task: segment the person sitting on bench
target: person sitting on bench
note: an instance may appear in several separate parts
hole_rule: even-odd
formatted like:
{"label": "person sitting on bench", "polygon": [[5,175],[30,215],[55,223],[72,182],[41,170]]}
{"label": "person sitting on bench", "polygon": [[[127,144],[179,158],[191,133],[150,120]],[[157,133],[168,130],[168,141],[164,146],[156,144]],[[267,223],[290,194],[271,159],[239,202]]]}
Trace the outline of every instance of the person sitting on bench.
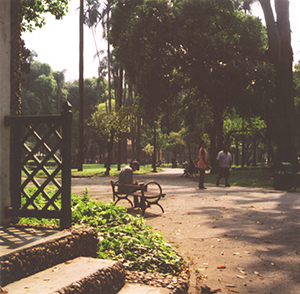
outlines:
{"label": "person sitting on bench", "polygon": [[191,159],[186,167],[185,166],[184,172],[182,176],[182,177],[184,176],[189,177],[189,176],[194,174],[195,172],[195,166],[192,160]]}
{"label": "person sitting on bench", "polygon": [[[139,162],[137,161],[132,161],[130,164],[122,169],[119,175],[119,185],[129,184],[131,185],[135,185],[137,186],[141,184],[137,181],[133,181],[133,172],[137,170],[139,170]],[[121,193],[127,194],[135,192],[137,189],[133,187],[119,186],[118,188],[118,192]],[[134,199],[134,204],[136,207],[139,206],[138,200],[136,196]]]}

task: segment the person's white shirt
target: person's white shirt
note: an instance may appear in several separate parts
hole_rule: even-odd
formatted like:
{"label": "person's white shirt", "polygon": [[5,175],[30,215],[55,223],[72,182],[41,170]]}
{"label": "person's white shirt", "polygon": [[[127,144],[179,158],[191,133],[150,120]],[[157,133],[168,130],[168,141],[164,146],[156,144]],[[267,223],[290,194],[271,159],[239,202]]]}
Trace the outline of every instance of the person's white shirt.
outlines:
{"label": "person's white shirt", "polygon": [[230,165],[232,161],[232,157],[230,152],[228,150],[227,155],[223,150],[219,152],[217,156],[217,160],[219,161],[219,166],[222,168],[230,168]]}

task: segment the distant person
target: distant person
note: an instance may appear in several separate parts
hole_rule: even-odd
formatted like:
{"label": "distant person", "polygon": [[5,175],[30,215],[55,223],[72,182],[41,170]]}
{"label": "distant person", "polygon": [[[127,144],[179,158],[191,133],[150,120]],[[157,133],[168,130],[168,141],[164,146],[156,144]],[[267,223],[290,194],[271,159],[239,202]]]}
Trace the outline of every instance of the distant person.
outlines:
{"label": "distant person", "polygon": [[191,174],[191,176],[195,173],[196,169],[196,168],[192,160],[190,160],[188,164],[185,166],[184,173],[183,172],[182,177],[184,176],[189,177]]}
{"label": "distant person", "polygon": [[205,169],[206,169],[210,168],[208,164],[207,158],[206,145],[205,141],[202,141],[201,145],[200,145],[198,161],[199,175],[199,183],[198,185],[199,189],[207,189],[204,187]]}
{"label": "distant person", "polygon": [[[132,161],[130,164],[130,165],[124,167],[121,171],[119,175],[119,184],[123,185],[126,184],[135,185],[137,186],[141,184],[137,181],[134,181],[133,178],[133,172],[139,170],[139,162],[137,161]],[[132,193],[136,191],[138,189],[134,187],[121,187],[119,186],[118,188],[118,192],[123,193]],[[135,206],[139,206],[139,205],[137,197],[134,197],[135,205]]]}
{"label": "distant person", "polygon": [[230,187],[228,180],[229,178],[229,171],[232,164],[232,156],[230,152],[228,151],[228,147],[225,145],[224,145],[222,150],[218,153],[216,160],[218,161],[219,169],[219,173],[217,177],[216,186],[219,186],[219,182],[220,178],[224,177],[225,179],[225,187]]}

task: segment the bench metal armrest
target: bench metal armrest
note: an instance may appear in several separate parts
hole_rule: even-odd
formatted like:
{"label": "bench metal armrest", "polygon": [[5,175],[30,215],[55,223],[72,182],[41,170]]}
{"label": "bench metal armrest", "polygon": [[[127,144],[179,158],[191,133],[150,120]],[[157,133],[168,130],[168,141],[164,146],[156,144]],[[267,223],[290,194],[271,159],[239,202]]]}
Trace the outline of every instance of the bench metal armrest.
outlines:
{"label": "bench metal armrest", "polygon": [[151,185],[157,185],[159,189],[161,196],[163,194],[162,191],[162,189],[159,183],[152,181],[150,182],[149,182],[144,185],[146,189],[145,191],[149,190],[148,189],[148,186]]}

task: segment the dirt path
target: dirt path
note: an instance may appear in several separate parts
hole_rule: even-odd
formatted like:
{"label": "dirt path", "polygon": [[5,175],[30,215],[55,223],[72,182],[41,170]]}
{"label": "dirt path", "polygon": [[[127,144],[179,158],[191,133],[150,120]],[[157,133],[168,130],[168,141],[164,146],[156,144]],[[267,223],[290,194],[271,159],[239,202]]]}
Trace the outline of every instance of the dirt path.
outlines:
{"label": "dirt path", "polygon": [[[147,175],[135,175],[136,180],[147,182],[151,180],[158,181],[167,195],[161,202],[165,210],[165,214],[161,214],[159,207],[148,209],[145,214],[145,221],[155,229],[162,232],[164,236],[172,245],[179,254],[183,256],[188,263],[191,270],[191,282],[189,294],[200,294],[200,286],[206,285],[214,290],[221,289],[222,293],[236,293],[275,294],[300,293],[300,193],[289,193],[272,190],[234,187],[226,188],[207,184],[207,190],[196,189],[197,183],[189,179],[180,177],[182,170],[174,169],[167,169],[162,173]],[[89,195],[104,202],[111,200],[112,196],[110,181],[116,178],[110,178],[72,179],[72,193],[79,194],[89,187]],[[127,203],[122,202],[125,206],[130,207]]]}

